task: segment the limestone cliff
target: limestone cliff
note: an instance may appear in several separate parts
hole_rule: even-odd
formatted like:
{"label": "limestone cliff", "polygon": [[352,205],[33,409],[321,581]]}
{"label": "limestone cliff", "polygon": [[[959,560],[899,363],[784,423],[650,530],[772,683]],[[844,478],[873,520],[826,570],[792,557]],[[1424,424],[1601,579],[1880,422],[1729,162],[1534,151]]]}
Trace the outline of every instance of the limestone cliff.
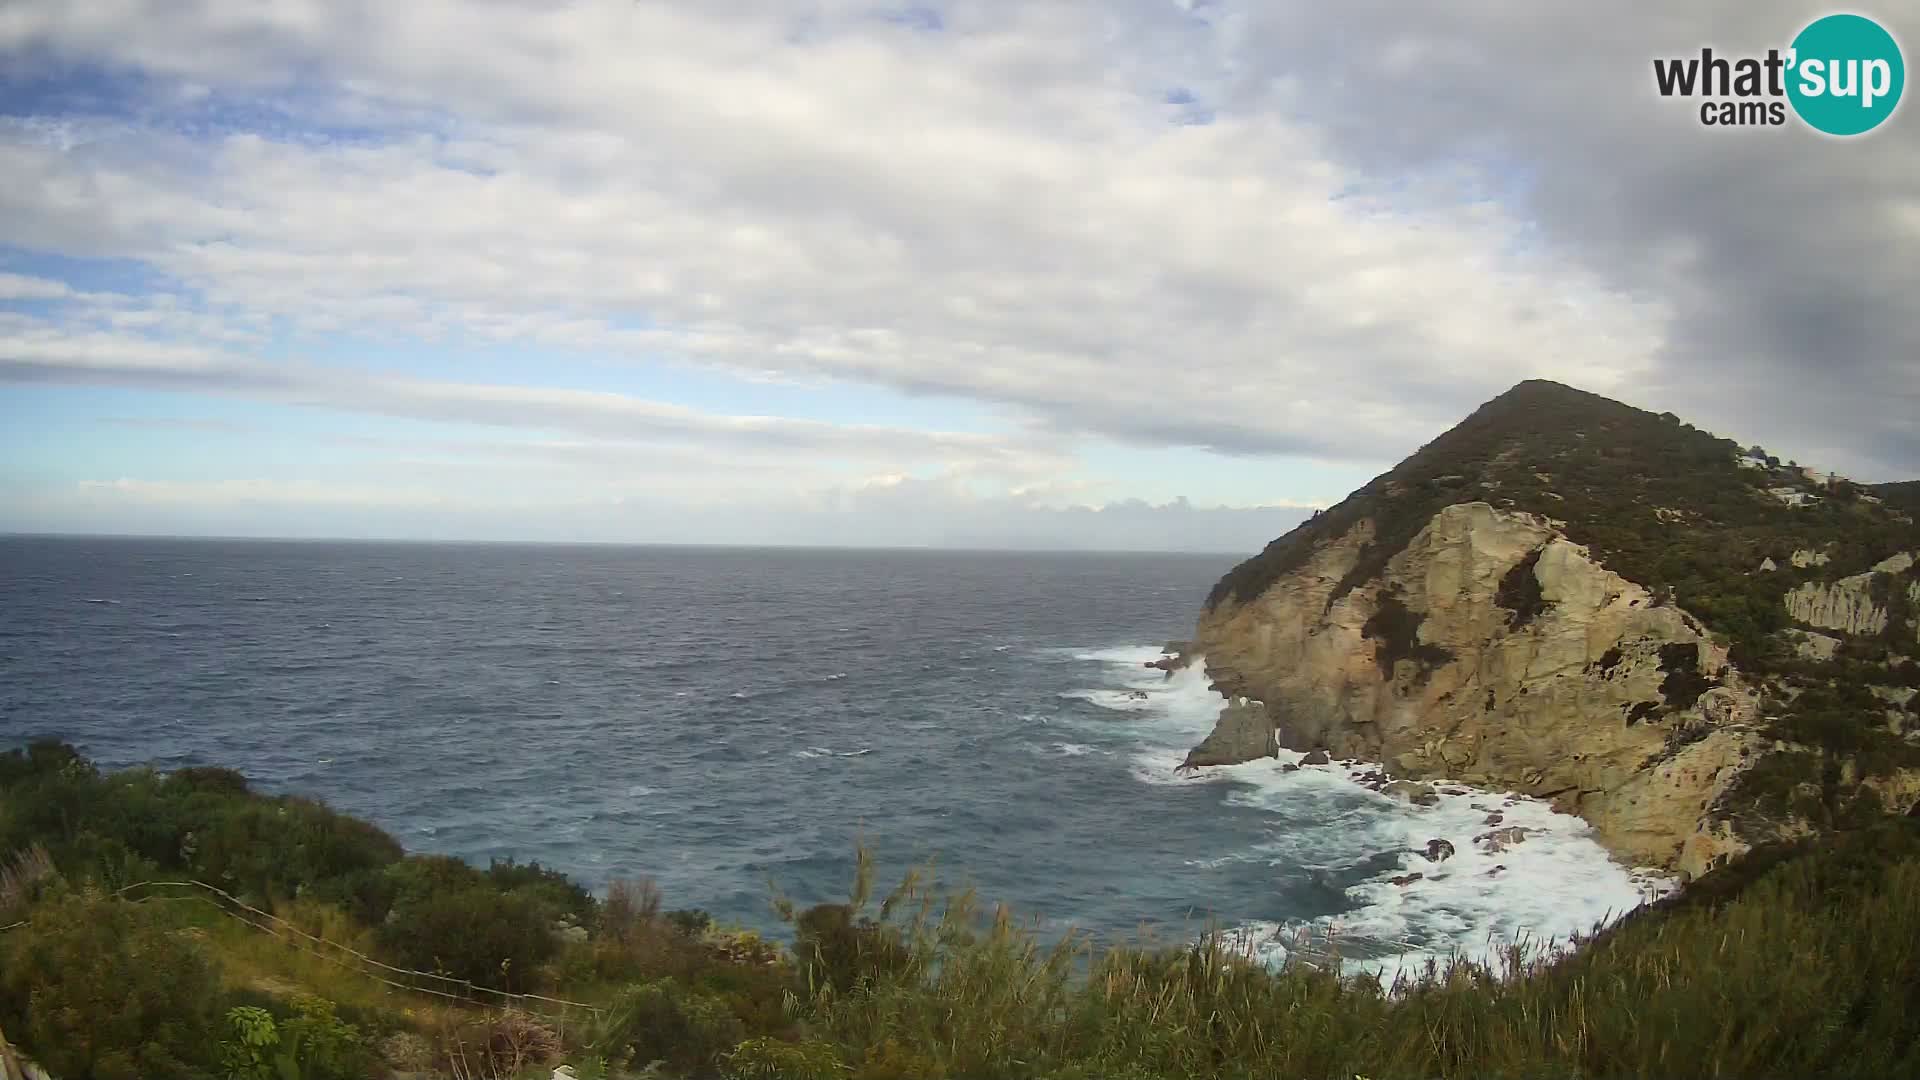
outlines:
{"label": "limestone cliff", "polygon": [[[1739,466],[1731,445],[1678,423],[1552,384],[1523,384],[1389,473],[1233,571],[1210,598],[1193,643],[1231,707],[1187,765],[1225,764],[1271,753],[1269,737],[1284,746],[1376,761],[1400,778],[1448,778],[1520,790],[1585,816],[1621,858],[1698,874],[1756,840],[1816,827],[1807,799],[1824,800],[1827,816],[1853,812],[1864,786],[1880,804],[1920,791],[1920,750],[1908,738],[1902,712],[1914,696],[1844,699],[1876,733],[1850,788],[1807,791],[1807,761],[1754,773],[1756,762],[1802,749],[1800,729],[1828,721],[1829,684],[1803,681],[1839,669],[1843,643],[1892,686],[1914,677],[1888,645],[1915,636],[1913,558],[1887,551],[1919,540],[1910,522],[1868,507],[1872,530],[1832,533],[1819,496],[1793,508],[1764,493],[1787,473]],[[1679,442],[1735,490],[1700,498],[1612,465],[1658,441]],[[1556,412],[1566,428],[1545,428],[1540,411]],[[1815,640],[1831,642],[1822,658],[1806,654]],[[1794,569],[1755,570],[1765,557]],[[1635,438],[1623,455],[1607,439]]]}
{"label": "limestone cliff", "polygon": [[[1475,502],[1445,507],[1372,581],[1333,597],[1369,539],[1364,525],[1320,549],[1304,569],[1277,583],[1253,603],[1217,607],[1200,620],[1197,645],[1223,690],[1265,701],[1281,743],[1386,763],[1399,777],[1455,779],[1518,788],[1588,817],[1623,855],[1639,861],[1702,870],[1726,845],[1698,823],[1758,740],[1753,728],[1758,695],[1729,668],[1725,654],[1684,611],[1655,604],[1647,590],[1607,570],[1540,518]],[[1517,575],[1529,579],[1538,602],[1518,612],[1497,602],[1503,584]]]}

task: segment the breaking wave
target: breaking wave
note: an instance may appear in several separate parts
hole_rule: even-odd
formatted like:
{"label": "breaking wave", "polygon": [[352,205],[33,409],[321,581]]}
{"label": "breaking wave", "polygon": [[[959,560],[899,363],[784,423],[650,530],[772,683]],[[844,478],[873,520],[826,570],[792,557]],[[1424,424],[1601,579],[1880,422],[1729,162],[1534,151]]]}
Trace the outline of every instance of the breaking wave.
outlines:
{"label": "breaking wave", "polygon": [[[1537,954],[1562,946],[1673,888],[1661,875],[1620,865],[1598,844],[1588,823],[1529,797],[1454,783],[1433,784],[1433,805],[1416,805],[1376,792],[1356,779],[1371,769],[1358,761],[1302,767],[1299,753],[1177,777],[1172,770],[1210,730],[1222,704],[1199,663],[1169,676],[1144,665],[1162,654],[1156,647],[1080,651],[1074,658],[1098,666],[1097,685],[1062,695],[1100,707],[1107,725],[1124,727],[1133,778],[1154,786],[1226,785],[1225,803],[1267,814],[1274,824],[1266,840],[1239,851],[1196,858],[1189,865],[1212,870],[1229,863],[1270,873],[1276,886],[1319,887],[1337,896],[1340,913],[1311,919],[1245,920],[1229,926],[1225,933],[1274,963],[1292,956],[1389,977],[1457,957],[1499,967],[1512,944]],[[1428,860],[1427,847],[1436,839],[1451,847],[1448,858]]]}

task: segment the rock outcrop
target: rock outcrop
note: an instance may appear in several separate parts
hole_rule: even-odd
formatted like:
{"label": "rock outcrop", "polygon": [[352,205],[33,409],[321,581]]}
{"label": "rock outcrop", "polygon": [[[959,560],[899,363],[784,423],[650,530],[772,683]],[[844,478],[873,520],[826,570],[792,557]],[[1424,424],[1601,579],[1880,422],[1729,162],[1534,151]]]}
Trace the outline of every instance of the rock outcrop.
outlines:
{"label": "rock outcrop", "polygon": [[1808,582],[1793,589],[1786,595],[1786,607],[1792,619],[1810,626],[1843,631],[1848,634],[1878,634],[1886,628],[1889,613],[1871,594],[1875,573],[1870,571],[1829,582]]}
{"label": "rock outcrop", "polygon": [[1238,764],[1258,759],[1277,757],[1277,741],[1276,732],[1262,704],[1241,699],[1229,703],[1221,712],[1213,731],[1198,745],[1193,748],[1179,767],[1183,770],[1212,766]]}
{"label": "rock outcrop", "polygon": [[1392,469],[1232,569],[1210,592],[1193,644],[1215,689],[1237,701],[1199,757],[1224,760],[1270,753],[1258,716],[1283,747],[1378,763],[1370,788],[1419,802],[1438,796],[1417,782],[1444,779],[1521,791],[1583,816],[1620,858],[1699,874],[1758,842],[1830,828],[1920,797],[1920,712],[1909,655],[1920,636],[1920,532],[1899,488],[1863,489],[1824,474],[1814,479],[1683,422],[1552,383],[1526,382],[1498,397]]}
{"label": "rock outcrop", "polygon": [[[1338,592],[1371,534],[1364,525],[1323,548],[1251,603],[1221,605],[1202,616],[1197,643],[1216,682],[1265,706],[1270,727],[1289,748],[1327,747],[1337,756],[1381,761],[1403,778],[1448,778],[1513,787],[1589,818],[1614,849],[1630,859],[1698,872],[1726,846],[1700,829],[1701,815],[1725,789],[1752,743],[1756,695],[1729,670],[1725,653],[1688,614],[1601,567],[1542,518],[1473,502],[1446,507],[1387,565],[1380,579]],[[1539,608],[1523,621],[1495,596],[1515,573],[1531,575]],[[1249,731],[1249,704],[1233,711],[1226,742],[1263,746]]]}

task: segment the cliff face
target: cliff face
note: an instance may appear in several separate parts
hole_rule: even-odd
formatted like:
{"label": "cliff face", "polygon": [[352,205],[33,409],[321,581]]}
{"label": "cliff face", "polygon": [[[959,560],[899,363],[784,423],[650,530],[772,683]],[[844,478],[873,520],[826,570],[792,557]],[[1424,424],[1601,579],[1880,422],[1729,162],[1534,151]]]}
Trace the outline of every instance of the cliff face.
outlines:
{"label": "cliff face", "polygon": [[[1816,627],[1839,630],[1852,635],[1878,635],[1887,629],[1890,616],[1888,605],[1876,593],[1876,581],[1883,575],[1890,577],[1901,575],[1915,565],[1914,556],[1901,552],[1877,564],[1868,572],[1848,576],[1832,582],[1807,582],[1788,593],[1786,603],[1790,615],[1799,622]],[[1920,581],[1906,587],[1910,598],[1920,597]]]}
{"label": "cliff face", "polygon": [[1647,590],[1603,568],[1541,518],[1476,502],[1446,507],[1389,562],[1380,578],[1333,597],[1371,537],[1368,526],[1358,525],[1250,603],[1222,605],[1201,618],[1196,645],[1223,691],[1262,701],[1283,745],[1384,762],[1400,777],[1453,779],[1512,787],[1588,817],[1625,858],[1698,872],[1732,845],[1701,819],[1758,741],[1752,727],[1758,700],[1695,621],[1674,606],[1656,606]]}
{"label": "cliff face", "polygon": [[[1446,778],[1522,791],[1584,816],[1620,857],[1697,875],[1761,839],[1807,832],[1920,793],[1920,726],[1902,684],[1920,683],[1911,660],[1920,588],[1906,545],[1920,541],[1911,520],[1864,499],[1837,506],[1818,494],[1791,508],[1764,490],[1790,473],[1740,462],[1741,451],[1677,422],[1549,384],[1523,384],[1401,465],[1230,573],[1209,599],[1193,647],[1233,706],[1187,764],[1225,764],[1271,753],[1271,743],[1379,762],[1400,778]],[[1705,497],[1689,499],[1691,478],[1657,480],[1622,457],[1673,453],[1678,446],[1708,475]]]}

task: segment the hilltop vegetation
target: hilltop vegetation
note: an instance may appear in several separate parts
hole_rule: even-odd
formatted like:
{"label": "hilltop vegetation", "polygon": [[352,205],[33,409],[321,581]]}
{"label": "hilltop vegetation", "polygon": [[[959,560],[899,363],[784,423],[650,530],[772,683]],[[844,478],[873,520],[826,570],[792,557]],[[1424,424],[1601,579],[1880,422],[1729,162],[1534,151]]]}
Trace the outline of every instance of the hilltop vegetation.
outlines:
{"label": "hilltop vegetation", "polygon": [[[1657,415],[1559,384],[1529,380],[1493,400],[1389,471],[1274,542],[1224,576],[1208,596],[1208,606],[1254,600],[1281,576],[1301,567],[1314,550],[1370,517],[1375,532],[1364,556],[1336,596],[1377,576],[1442,507],[1476,500],[1553,519],[1613,571],[1673,600],[1717,632],[1758,652],[1768,634],[1787,625],[1781,598],[1798,579],[1790,566],[1793,551],[1808,548],[1828,554],[1823,576],[1852,574],[1920,543],[1913,521],[1842,483],[1830,491],[1788,463],[1764,470],[1740,465],[1741,445],[1688,425],[1671,413]],[[1796,508],[1767,491],[1786,486],[1821,498]],[[1752,572],[1768,557],[1790,572],[1762,577]]]}
{"label": "hilltop vegetation", "polygon": [[1882,499],[1886,505],[1910,513],[1920,512],[1920,479],[1875,485],[1868,489],[1870,493]]}
{"label": "hilltop vegetation", "polygon": [[[0,1029],[64,1080],[201,1078],[542,1077],[562,1058],[583,1075],[884,1080],[959,1078],[1422,1077],[1701,1075],[1893,1076],[1920,1073],[1920,1015],[1911,1008],[1920,962],[1920,823],[1885,821],[1817,847],[1772,847],[1621,923],[1568,956],[1512,956],[1510,978],[1464,963],[1432,967],[1391,985],[1292,963],[1276,970],[1254,963],[1221,937],[1161,947],[1104,947],[1073,937],[1050,943],[915,874],[877,905],[866,861],[846,902],[781,908],[795,929],[791,948],[716,929],[697,911],[667,912],[651,889],[617,882],[602,899],[539,866],[466,867],[450,860],[405,854],[381,831],[307,800],[253,794],[238,774],[210,769],[102,775],[69,747],[44,743],[0,760],[0,946]],[[473,988],[450,999],[408,987],[401,972],[324,960],[319,941],[546,997],[508,999]],[[203,879],[315,936],[269,935],[189,892],[141,882]]]}

